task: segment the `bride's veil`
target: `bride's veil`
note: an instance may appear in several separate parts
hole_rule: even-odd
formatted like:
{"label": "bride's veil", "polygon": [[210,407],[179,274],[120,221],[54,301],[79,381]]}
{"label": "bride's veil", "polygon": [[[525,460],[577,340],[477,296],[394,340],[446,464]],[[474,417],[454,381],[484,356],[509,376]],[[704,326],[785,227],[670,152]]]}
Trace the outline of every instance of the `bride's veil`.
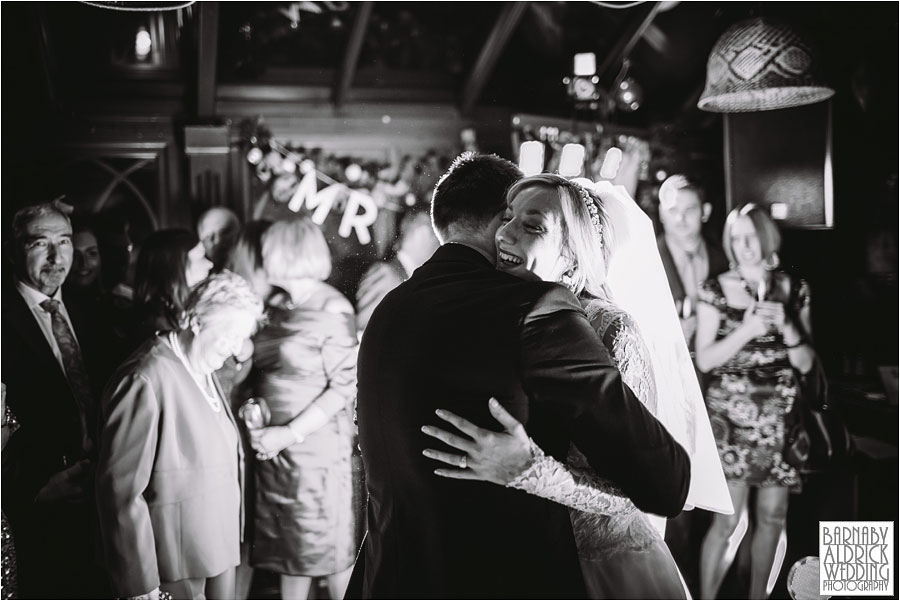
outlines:
{"label": "bride's veil", "polygon": [[657,418],[677,441],[687,450],[691,459],[691,481],[685,509],[697,507],[719,513],[732,514],[733,509],[699,384],[678,319],[673,299],[659,254],[652,222],[622,186],[614,186],[607,181],[593,182],[580,178],[573,181],[599,194],[615,236],[615,250],[607,270],[607,285],[614,302],[634,319],[650,354],[657,390]]}

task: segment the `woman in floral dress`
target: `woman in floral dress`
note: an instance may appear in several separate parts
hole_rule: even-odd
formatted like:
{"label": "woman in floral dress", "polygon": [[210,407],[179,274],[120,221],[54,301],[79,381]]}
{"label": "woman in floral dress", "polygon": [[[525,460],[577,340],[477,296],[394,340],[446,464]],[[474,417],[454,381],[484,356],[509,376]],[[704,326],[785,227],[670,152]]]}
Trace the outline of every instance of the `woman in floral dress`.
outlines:
{"label": "woman in floral dress", "polygon": [[734,554],[726,551],[745,534],[737,531],[750,497],[751,489],[755,489],[754,528],[752,533],[750,599],[766,599],[781,563],[776,560],[783,539],[789,494],[800,490],[799,473],[784,461],[785,416],[790,412],[799,390],[795,370],[805,373],[811,369],[814,357],[810,341],[809,294],[807,283],[776,270],[780,235],[777,227],[763,208],[750,204],[730,212],[724,231],[724,247],[733,268],[727,272],[704,283],[699,294],[696,362],[700,370],[711,374],[706,399],[710,419],[735,510],[734,515],[715,515],[701,552],[701,598],[714,599]]}

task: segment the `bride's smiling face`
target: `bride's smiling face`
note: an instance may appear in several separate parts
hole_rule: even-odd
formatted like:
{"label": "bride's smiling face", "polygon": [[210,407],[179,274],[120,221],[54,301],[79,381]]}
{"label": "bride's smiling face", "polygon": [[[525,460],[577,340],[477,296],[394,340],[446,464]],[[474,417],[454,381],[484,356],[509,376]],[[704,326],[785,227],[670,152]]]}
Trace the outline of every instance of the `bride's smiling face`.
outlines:
{"label": "bride's smiling face", "polygon": [[523,189],[509,203],[501,226],[497,231],[495,238],[497,249],[497,269],[525,278],[538,278],[545,281],[557,281],[568,267],[562,253],[563,239],[563,219],[557,190],[539,185]]}

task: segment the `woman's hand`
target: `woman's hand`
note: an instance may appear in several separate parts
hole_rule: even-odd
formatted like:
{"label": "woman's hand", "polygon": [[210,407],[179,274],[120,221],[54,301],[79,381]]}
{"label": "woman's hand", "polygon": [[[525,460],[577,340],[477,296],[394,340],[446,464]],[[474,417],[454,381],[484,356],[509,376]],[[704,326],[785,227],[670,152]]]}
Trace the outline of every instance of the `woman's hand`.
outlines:
{"label": "woman's hand", "polygon": [[89,494],[93,489],[93,467],[89,459],[83,459],[59,472],[53,474],[40,490],[34,499],[38,502],[56,503],[63,502],[80,502],[89,498]]}
{"label": "woman's hand", "polygon": [[762,317],[771,329],[781,331],[785,325],[786,317],[783,303],[772,301],[763,301],[756,304],[755,312]]}
{"label": "woman's hand", "polygon": [[764,335],[768,332],[769,327],[765,314],[759,311],[759,303],[753,302],[746,310],[743,319],[742,326],[751,340]]}
{"label": "woman's hand", "polygon": [[296,438],[288,426],[273,426],[249,430],[251,448],[256,452],[256,458],[261,461],[265,461],[271,459],[277,455],[283,450],[291,446],[296,442]]}
{"label": "woman's hand", "polygon": [[465,438],[432,426],[423,426],[422,431],[429,436],[433,437],[463,452],[456,454],[426,448],[422,455],[452,466],[457,469],[436,469],[435,474],[449,478],[486,481],[505,486],[530,466],[533,461],[528,437],[523,426],[503,408],[497,400],[492,398],[489,402],[489,409],[494,418],[504,427],[504,432],[495,432],[481,428],[450,412],[439,409],[435,413],[443,419],[471,438]]}

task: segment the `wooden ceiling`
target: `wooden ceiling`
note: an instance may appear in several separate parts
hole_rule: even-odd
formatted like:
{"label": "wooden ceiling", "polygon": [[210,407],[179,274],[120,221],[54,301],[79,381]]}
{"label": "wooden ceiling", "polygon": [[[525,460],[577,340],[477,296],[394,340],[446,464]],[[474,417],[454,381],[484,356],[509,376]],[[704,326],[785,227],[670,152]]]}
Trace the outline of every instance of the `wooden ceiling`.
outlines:
{"label": "wooden ceiling", "polygon": [[[610,85],[627,62],[628,73],[643,87],[644,101],[638,111],[613,115],[621,125],[646,126],[661,122],[703,123],[710,118],[694,108],[704,82],[706,57],[717,37],[732,23],[757,14],[780,16],[808,31],[821,48],[836,86],[847,82],[861,61],[868,60],[876,71],[896,72],[897,7],[893,3],[679,2],[612,3],[574,2],[198,2],[186,10],[152,14],[109,11],[78,3],[3,3],[5,43],[21,56],[24,41],[39,45],[35,70],[42,74],[43,98],[67,112],[86,112],[179,114],[188,119],[213,119],[221,102],[249,101],[282,102],[343,110],[363,102],[437,103],[454,106],[464,116],[486,106],[565,117],[574,115],[561,79],[571,72],[572,57],[578,52],[596,52],[601,85]],[[136,30],[147,27],[155,42],[150,60],[137,61],[132,55]],[[893,52],[882,58],[879,43]]]}

